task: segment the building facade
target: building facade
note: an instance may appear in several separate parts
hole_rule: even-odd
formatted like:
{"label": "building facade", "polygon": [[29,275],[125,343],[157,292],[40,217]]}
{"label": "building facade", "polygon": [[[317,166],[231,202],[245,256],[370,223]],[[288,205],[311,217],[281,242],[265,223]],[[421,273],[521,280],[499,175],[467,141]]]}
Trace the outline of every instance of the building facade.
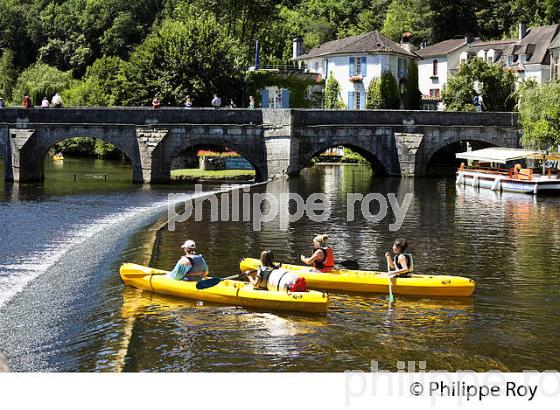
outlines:
{"label": "building facade", "polygon": [[[405,36],[402,43],[398,44],[379,33],[375,31],[325,43],[318,46],[306,53],[297,55],[303,49],[294,43],[294,56],[293,60],[304,66],[305,71],[318,74],[325,80],[331,75],[339,82],[340,91],[339,100],[343,102],[348,109],[365,109],[366,103],[367,90],[371,82],[386,72],[391,72],[395,79],[400,85],[407,78],[409,63],[419,57],[413,51],[411,36]],[[294,38],[294,42],[302,40]]]}
{"label": "building facade", "polygon": [[553,60],[557,71],[560,40],[554,43],[556,47],[549,50],[560,31],[560,25],[543,26],[527,29],[524,24],[519,24],[519,38],[515,39],[484,41],[468,36],[462,39],[451,39],[421,49],[416,52],[421,58],[418,64],[419,89],[423,96],[424,108],[443,109],[441,95],[443,88],[450,77],[458,71],[460,64],[465,63],[473,58],[478,58],[514,71],[519,81],[531,79],[541,84],[552,79]]}

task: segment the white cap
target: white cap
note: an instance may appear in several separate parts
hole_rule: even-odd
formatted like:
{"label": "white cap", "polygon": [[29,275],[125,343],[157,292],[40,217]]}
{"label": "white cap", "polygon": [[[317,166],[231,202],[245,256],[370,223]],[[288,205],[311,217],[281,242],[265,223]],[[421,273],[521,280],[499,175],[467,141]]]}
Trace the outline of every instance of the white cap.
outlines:
{"label": "white cap", "polygon": [[194,241],[192,240],[188,240],[180,247],[182,248],[191,249],[195,249],[196,247],[196,245]]}

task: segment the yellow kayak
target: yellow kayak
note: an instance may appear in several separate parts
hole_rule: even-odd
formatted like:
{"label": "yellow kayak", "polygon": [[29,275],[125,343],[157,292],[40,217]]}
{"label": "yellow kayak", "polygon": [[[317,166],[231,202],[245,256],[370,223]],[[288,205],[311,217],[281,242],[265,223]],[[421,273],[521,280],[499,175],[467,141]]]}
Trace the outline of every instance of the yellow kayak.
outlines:
{"label": "yellow kayak", "polygon": [[64,156],[62,155],[55,155],[51,158],[53,158],[53,160],[64,160]]}
{"label": "yellow kayak", "polygon": [[329,302],[328,294],[316,291],[302,292],[292,292],[256,290],[247,282],[232,280],[223,280],[216,285],[202,290],[196,289],[196,281],[184,281],[166,278],[167,271],[130,263],[126,263],[120,266],[120,276],[125,284],[136,288],[157,293],[179,297],[218,303],[232,305],[268,309],[309,312],[325,312]]}
{"label": "yellow kayak", "polygon": [[[341,269],[326,273],[314,272],[311,267],[305,266],[282,264],[281,268],[294,272],[305,279],[309,288],[321,290],[335,290],[357,292],[387,293],[389,289],[389,280],[385,272],[366,271]],[[393,294],[424,296],[443,296],[447,297],[464,296],[472,296],[476,283],[471,279],[456,276],[440,275],[428,275],[412,274],[411,277],[403,278],[399,277],[391,279],[392,289]],[[258,269],[261,260],[250,258],[244,258],[240,263],[240,271],[248,271]]]}

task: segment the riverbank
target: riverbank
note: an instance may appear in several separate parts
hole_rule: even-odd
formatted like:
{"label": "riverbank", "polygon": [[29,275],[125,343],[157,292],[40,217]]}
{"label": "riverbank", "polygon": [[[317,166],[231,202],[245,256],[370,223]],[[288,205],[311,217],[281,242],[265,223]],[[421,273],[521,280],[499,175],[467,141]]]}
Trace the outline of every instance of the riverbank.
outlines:
{"label": "riverbank", "polygon": [[177,169],[171,171],[171,179],[175,181],[179,181],[195,183],[205,181],[251,181],[255,179],[255,170],[213,170],[213,171],[197,169]]}

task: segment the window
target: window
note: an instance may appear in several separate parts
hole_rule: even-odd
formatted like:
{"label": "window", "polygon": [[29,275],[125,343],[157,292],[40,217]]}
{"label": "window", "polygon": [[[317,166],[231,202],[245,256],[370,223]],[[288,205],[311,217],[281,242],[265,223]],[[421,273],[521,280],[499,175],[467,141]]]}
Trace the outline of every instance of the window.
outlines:
{"label": "window", "polygon": [[398,61],[398,78],[401,79],[405,79],[407,76],[408,70],[407,63],[408,63],[406,59],[398,58],[397,63]]}
{"label": "window", "polygon": [[439,60],[435,59],[433,61],[433,75],[434,77],[438,75],[438,61]]}
{"label": "window", "polygon": [[360,93],[358,92],[354,92],[354,102],[355,104],[353,108],[359,110],[361,105],[360,97]]}
{"label": "window", "polygon": [[355,66],[353,75],[361,75],[361,58],[359,57],[358,56],[355,60]]}
{"label": "window", "polygon": [[317,60],[314,64],[314,71],[317,72],[319,71],[319,63]]}
{"label": "window", "polygon": [[440,97],[440,89],[430,89],[429,91],[429,95],[432,97]]}
{"label": "window", "polygon": [[508,56],[508,65],[513,65],[513,55],[509,55],[511,56]]}

